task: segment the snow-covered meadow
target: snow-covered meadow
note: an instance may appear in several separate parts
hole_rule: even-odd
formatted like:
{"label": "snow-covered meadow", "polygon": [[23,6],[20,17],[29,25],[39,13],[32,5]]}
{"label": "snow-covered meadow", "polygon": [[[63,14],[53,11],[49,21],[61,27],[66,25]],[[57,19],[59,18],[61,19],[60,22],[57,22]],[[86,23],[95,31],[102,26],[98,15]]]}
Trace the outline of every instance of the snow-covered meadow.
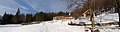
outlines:
{"label": "snow-covered meadow", "polygon": [[[0,27],[0,31],[1,30],[0,32],[77,32],[83,31],[84,32],[84,27],[80,26],[71,26],[67,25],[67,22],[58,21],[53,23],[54,22],[49,21],[48,22],[44,22],[39,24],[28,25],[22,26],[21,25],[18,27]],[[62,23],[61,24],[61,22],[62,22]]]}

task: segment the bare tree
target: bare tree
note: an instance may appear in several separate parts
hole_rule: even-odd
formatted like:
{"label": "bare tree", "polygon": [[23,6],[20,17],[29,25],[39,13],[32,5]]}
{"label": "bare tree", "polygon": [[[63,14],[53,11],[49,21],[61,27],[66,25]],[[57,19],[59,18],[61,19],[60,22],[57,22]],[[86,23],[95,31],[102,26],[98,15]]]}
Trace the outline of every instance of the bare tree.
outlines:
{"label": "bare tree", "polygon": [[[68,8],[73,8],[72,6],[77,5],[76,8],[74,8],[75,10],[73,12],[75,12],[75,14],[77,14],[77,16],[79,17],[83,12],[85,12],[85,11],[90,10],[91,20],[93,24],[92,25],[92,27],[94,27],[94,17],[96,13],[100,12],[100,11],[107,11],[106,9],[110,9],[110,8],[113,8],[115,5],[114,4],[115,4],[115,1],[114,0],[87,0],[87,1],[84,1],[84,0],[81,1],[80,0],[68,0]],[[80,2],[85,2],[85,3],[80,3]],[[102,10],[102,9],[105,9],[105,10]],[[120,4],[118,5],[119,6]],[[94,29],[94,28],[91,28]],[[81,14],[79,15],[79,14]],[[83,4],[84,4],[84,5]],[[83,5],[83,6],[82,5]],[[81,7],[82,6],[82,7]],[[77,13],[76,12],[77,12]],[[94,31],[93,31],[94,32]]]}
{"label": "bare tree", "polygon": [[119,28],[120,26],[120,0],[115,0],[116,4],[116,11],[119,15]]}

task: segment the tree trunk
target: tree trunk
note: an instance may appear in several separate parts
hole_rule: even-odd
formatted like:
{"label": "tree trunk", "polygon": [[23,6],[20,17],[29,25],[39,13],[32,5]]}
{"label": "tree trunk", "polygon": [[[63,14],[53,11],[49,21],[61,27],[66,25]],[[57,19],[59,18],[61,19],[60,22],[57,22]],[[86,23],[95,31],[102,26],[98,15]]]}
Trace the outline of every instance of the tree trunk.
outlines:
{"label": "tree trunk", "polygon": [[115,0],[116,2],[116,12],[118,13],[119,17],[119,24],[118,22],[120,28],[120,0]]}
{"label": "tree trunk", "polygon": [[94,17],[95,15],[92,11],[91,15],[91,19],[90,20],[92,24],[92,32],[94,32],[95,25],[94,21]]}
{"label": "tree trunk", "polygon": [[118,11],[119,19],[119,28],[120,26],[120,6]]}
{"label": "tree trunk", "polygon": [[119,13],[119,28],[120,26],[120,9],[118,15]]}

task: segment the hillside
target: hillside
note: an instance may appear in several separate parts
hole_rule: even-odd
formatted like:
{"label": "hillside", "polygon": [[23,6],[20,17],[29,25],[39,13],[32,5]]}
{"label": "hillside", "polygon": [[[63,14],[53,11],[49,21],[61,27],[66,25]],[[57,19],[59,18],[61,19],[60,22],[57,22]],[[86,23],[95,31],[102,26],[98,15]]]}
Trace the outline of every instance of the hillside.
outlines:
{"label": "hillside", "polygon": [[[91,0],[87,0],[84,4],[84,6],[80,8],[75,8],[77,9],[73,10],[72,15],[77,18],[77,17],[82,16],[82,14],[88,10],[90,11],[90,9],[97,15],[99,15],[106,12],[111,11],[115,11],[115,5],[116,5],[114,0],[97,0],[93,1]],[[75,7],[79,7],[81,6],[77,6]],[[93,3],[95,4],[90,4]]]}

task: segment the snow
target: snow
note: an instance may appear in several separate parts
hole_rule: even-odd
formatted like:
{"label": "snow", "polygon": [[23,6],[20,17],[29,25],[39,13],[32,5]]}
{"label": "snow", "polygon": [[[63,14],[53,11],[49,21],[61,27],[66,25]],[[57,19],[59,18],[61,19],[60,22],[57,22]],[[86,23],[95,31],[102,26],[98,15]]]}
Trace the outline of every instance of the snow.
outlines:
{"label": "snow", "polygon": [[[118,13],[108,14],[104,14],[104,13],[100,15],[99,15],[94,18],[95,23],[106,23],[115,22],[119,22],[119,18]],[[91,24],[91,21],[90,20],[85,18],[80,18],[82,19],[78,19],[71,22],[78,24],[80,23]]]}
{"label": "snow", "polygon": [[7,25],[0,25],[0,27],[4,28],[5,26],[5,28],[8,27],[19,27],[23,25],[20,24],[11,24]]}
{"label": "snow", "polygon": [[107,14],[100,16],[102,15],[100,15],[94,18],[96,19],[97,18],[96,22],[97,20],[106,21],[114,21],[118,22],[119,20],[119,18],[118,13],[112,13],[114,14],[109,14],[105,15]]}
{"label": "snow", "polygon": [[3,28],[0,27],[0,31],[1,30],[0,32],[78,32],[81,31],[85,32],[83,27],[81,26],[70,26],[66,24],[69,22],[65,21],[67,22],[57,21],[58,22],[46,21],[48,22],[38,23],[40,24],[27,25],[18,27],[14,27],[13,29],[13,27]]}
{"label": "snow", "polygon": [[91,24],[91,20],[90,22],[89,19],[85,18],[80,18],[82,19],[73,20],[72,22],[77,24],[81,23],[86,24]]}
{"label": "snow", "polygon": [[[60,20],[46,21],[41,23],[29,25],[19,25],[21,24],[13,25],[15,24],[7,25],[0,25],[0,32],[85,32],[86,29],[89,30],[89,32],[90,32],[90,30],[89,28],[85,28],[85,26],[71,26],[67,24],[71,22],[77,23],[80,24],[78,23],[83,22],[87,24],[91,24],[92,23],[88,20],[90,19],[83,18],[85,19],[70,20]],[[100,21],[105,21],[102,23],[116,22],[117,21],[118,23],[118,14],[116,13],[112,14],[104,15],[97,17],[95,17],[95,21],[100,23]],[[120,30],[118,29],[110,29],[115,27],[113,26],[119,26],[117,25],[113,25],[111,26],[107,26],[99,27],[101,26],[97,26],[95,27],[101,31],[99,32],[120,32]],[[92,26],[88,26],[86,27],[90,27]],[[99,21],[98,22],[98,20],[99,20]]]}

